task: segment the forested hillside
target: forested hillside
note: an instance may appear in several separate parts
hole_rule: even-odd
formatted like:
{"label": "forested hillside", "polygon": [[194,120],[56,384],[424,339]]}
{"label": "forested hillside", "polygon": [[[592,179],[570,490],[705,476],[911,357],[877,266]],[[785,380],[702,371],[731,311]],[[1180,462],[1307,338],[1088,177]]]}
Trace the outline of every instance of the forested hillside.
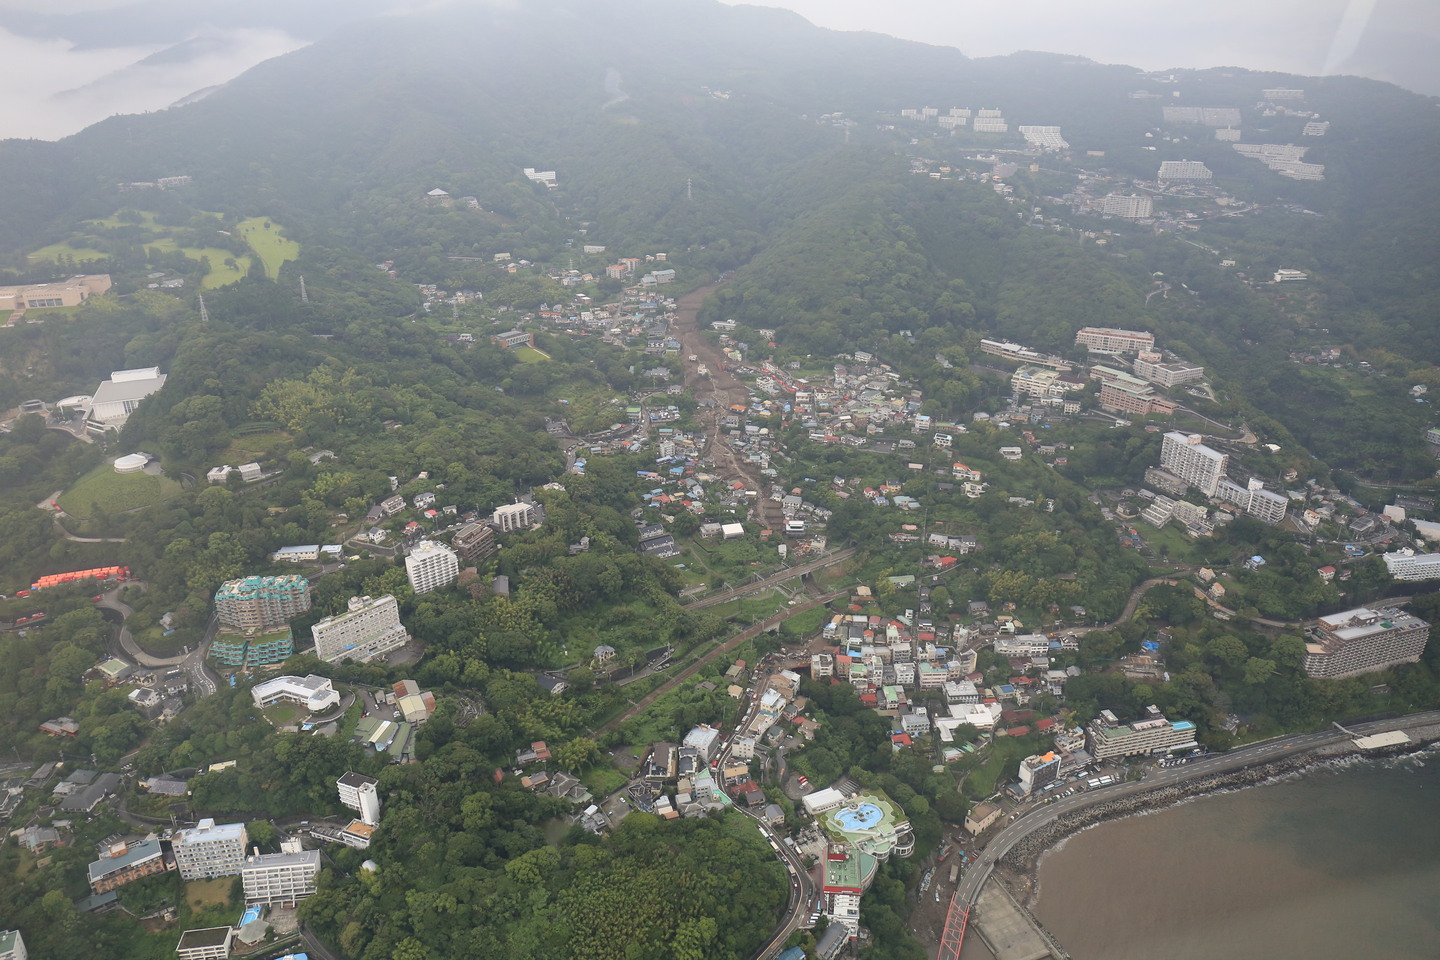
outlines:
{"label": "forested hillside", "polygon": [[[354,22],[181,108],[107,121],[59,143],[0,141],[0,284],[52,282],[79,273],[111,273],[112,293],[0,327],[0,410],[16,410],[0,441],[0,614],[10,669],[0,674],[0,732],[18,760],[50,759],[58,745],[37,723],[63,714],[81,725],[64,750],[144,777],[238,758],[240,767],[195,777],[190,809],[292,819],[340,815],[332,784],[352,768],[380,777],[386,816],[371,857],[338,846],[302,917],[350,958],[741,958],[761,944],[788,903],[784,870],[738,811],[671,822],[637,812],[604,839],[560,820],[572,806],[520,786],[515,754],[542,739],[601,801],[626,781],[606,751],[678,737],[693,723],[729,723],[748,698],[723,677],[731,659],[693,663],[723,638],[751,660],[821,624],[826,608],[744,596],[787,556],[766,512],[771,483],[824,521],[817,551],[855,547],[854,559],[805,585],[842,599],[860,575],[877,585],[876,610],[958,620],[973,597],[1032,622],[1109,624],[1056,664],[1076,667],[1070,709],[1163,707],[1194,717],[1207,745],[1232,743],[1232,710],[1262,733],[1429,701],[1434,657],[1387,685],[1304,678],[1298,631],[1262,637],[1247,617],[1300,618],[1389,585],[1374,555],[1321,582],[1358,500],[1342,501],[1328,542],[1243,517],[1199,540],[1172,530],[1142,557],[1135,490],[1159,456],[1161,420],[1095,414],[1093,381],[1069,384],[1085,404],[1050,422],[1010,408],[1011,372],[980,340],[1010,339],[1079,367],[1078,327],[1148,329],[1174,358],[1205,366],[1206,388],[1175,392],[1184,429],[1215,429],[1270,486],[1400,484],[1434,495],[1436,461],[1422,442],[1440,386],[1440,198],[1427,171],[1440,128],[1435,101],[1367,81],[1192,70],[1172,80],[1046,53],[973,61],[950,49],[816,29],[791,13],[699,0],[536,0]],[[88,583],[44,592],[44,626],[21,629],[41,604],[17,593],[43,574],[125,563],[144,584],[123,586],[130,630],[159,653],[202,644],[218,584],[246,574],[294,570],[270,559],[280,547],[341,542],[345,563],[314,564],[313,607],[291,623],[298,639],[356,595],[398,595],[415,659],[395,666],[290,658],[283,669],[378,688],[412,677],[442,697],[403,766],[359,745],[257,723],[245,675],[158,726],[143,722],[118,689],[82,677],[115,643]],[[822,732],[795,769],[882,784],[914,819],[923,848],[998,786],[1008,756],[938,758],[899,749],[850,687],[812,686]],[[35,956],[169,956],[174,937],[72,912],[92,849],[126,824],[103,814],[41,874],[9,844],[0,858],[1,916],[37,930]],[[853,360],[864,405],[840,443],[777,388],[727,396],[681,345],[672,296],[714,289],[684,335],[730,367],[820,386]],[[404,549],[524,497],[544,508],[544,524],[512,531],[451,588],[416,595],[405,577]],[[119,429],[78,440],[64,410],[20,414],[26,400],[84,397],[115,370],[156,366],[169,378]],[[1234,107],[1257,143],[1300,141],[1313,113],[1333,127],[1305,141],[1326,179],[1293,181],[1238,153],[1208,126],[1163,120],[1170,104]],[[920,956],[900,917],[918,860],[887,865],[866,906],[873,960]],[[1144,580],[1229,565],[1238,618],[1221,625],[1186,587],[1136,591]],[[1176,678],[1132,684],[1113,665],[1163,625]],[[924,106],[1003,109],[1011,128],[995,135],[901,115]],[[1158,184],[1159,162],[1204,160],[1220,197]],[[705,669],[648,714],[631,711],[679,662]],[[1112,191],[1154,196],[1156,216],[1126,220],[1096,211]],[[712,430],[741,444],[764,430],[774,450],[718,466]],[[916,593],[938,527],[956,575]],[[1263,87],[1305,86],[1304,110],[1256,103]],[[1067,148],[1030,148],[1018,126],[1061,126]],[[589,658],[605,647],[637,685],[606,682]],[[694,552],[643,553],[638,521]],[[739,630],[795,610],[780,636],[738,637]],[[151,472],[118,480],[112,461],[142,450]],[[701,542],[701,521],[767,528]],[[986,651],[979,668],[1004,683],[1014,665]],[[254,463],[262,476],[248,482],[213,468]],[[680,487],[703,473],[724,498]],[[416,505],[400,516],[376,513],[393,496]],[[536,681],[542,672],[571,686],[554,697]],[[160,882],[125,903],[143,913]],[[708,325],[733,320],[733,346]],[[1262,548],[1269,568],[1240,570]]]}

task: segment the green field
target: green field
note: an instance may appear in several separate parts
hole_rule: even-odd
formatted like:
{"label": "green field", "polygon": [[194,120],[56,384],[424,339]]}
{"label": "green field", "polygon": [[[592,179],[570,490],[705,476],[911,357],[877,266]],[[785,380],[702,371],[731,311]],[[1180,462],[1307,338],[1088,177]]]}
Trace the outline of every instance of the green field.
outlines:
{"label": "green field", "polygon": [[266,276],[273,280],[277,278],[284,263],[298,259],[300,248],[299,244],[284,237],[280,227],[265,217],[254,217],[239,223],[238,232],[260,259],[265,268]]}
{"label": "green field", "polygon": [[179,493],[180,485],[173,480],[144,473],[117,475],[111,463],[105,462],[84,476],[58,498],[59,504],[69,515],[89,520],[97,506],[111,515],[154,505]]}
{"label": "green field", "polygon": [[[202,289],[213,289],[236,282],[247,275],[251,264],[251,259],[247,256],[235,257],[230,251],[219,248],[208,248],[178,247],[172,238],[163,237],[146,244],[147,249],[154,249],[163,252],[173,252],[177,250],[190,259],[198,261],[208,257],[210,268],[202,281]],[[234,266],[227,265],[227,261],[233,261]]]}
{"label": "green field", "polygon": [[[254,217],[241,222],[236,230],[252,250],[254,255],[235,256],[229,251],[218,248],[179,247],[174,238],[166,235],[166,228],[158,224],[154,213],[141,210],[142,224],[123,224],[115,217],[85,221],[87,225],[103,231],[125,227],[140,227],[149,230],[155,237],[144,245],[161,252],[180,252],[192,260],[208,259],[211,267],[202,281],[202,289],[213,289],[236,282],[247,275],[254,260],[258,258],[271,280],[277,277],[284,263],[298,258],[301,245],[284,237],[282,228],[265,217]],[[29,254],[29,259],[57,261],[63,256],[73,257],[77,262],[103,259],[107,255],[91,246],[72,247],[69,241],[62,241],[41,248]],[[93,235],[82,234],[72,238],[77,242],[94,242],[97,238]],[[228,266],[226,261],[232,261],[235,266]]]}
{"label": "green field", "polygon": [[[107,218],[87,220],[83,222],[102,228],[117,228],[131,225],[118,220],[118,213]],[[149,211],[135,211],[140,214],[143,224],[157,230],[156,221],[156,214]]]}
{"label": "green field", "polygon": [[73,248],[68,242],[60,242],[45,246],[29,254],[27,259],[34,260],[48,260],[56,263],[63,257],[68,256],[79,262],[102,260],[106,257],[105,253],[90,247]]}
{"label": "green field", "polygon": [[219,458],[223,462],[247,462],[263,455],[276,444],[290,439],[289,434],[279,430],[268,430],[260,432],[234,437],[229,447]]}
{"label": "green field", "polygon": [[527,363],[536,363],[543,362],[550,359],[549,356],[538,350],[527,346],[516,347],[514,352],[521,361]]}

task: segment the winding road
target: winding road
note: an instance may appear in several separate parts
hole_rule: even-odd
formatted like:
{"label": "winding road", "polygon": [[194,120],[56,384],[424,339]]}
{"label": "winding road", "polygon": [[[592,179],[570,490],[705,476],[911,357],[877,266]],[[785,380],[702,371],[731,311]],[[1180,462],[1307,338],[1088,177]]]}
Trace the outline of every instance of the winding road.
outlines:
{"label": "winding road", "polygon": [[[116,587],[100,595],[101,599],[95,605],[98,609],[110,611],[119,618],[116,640],[124,654],[141,666],[153,669],[181,667],[189,676],[191,685],[200,697],[216,693],[217,681],[205,663],[205,652],[214,636],[219,622],[212,616],[203,640],[196,650],[172,657],[157,657],[144,650],[134,638],[126,622],[133,613],[132,609],[120,599],[121,587]],[[131,585],[145,586],[142,582],[132,581]]]}

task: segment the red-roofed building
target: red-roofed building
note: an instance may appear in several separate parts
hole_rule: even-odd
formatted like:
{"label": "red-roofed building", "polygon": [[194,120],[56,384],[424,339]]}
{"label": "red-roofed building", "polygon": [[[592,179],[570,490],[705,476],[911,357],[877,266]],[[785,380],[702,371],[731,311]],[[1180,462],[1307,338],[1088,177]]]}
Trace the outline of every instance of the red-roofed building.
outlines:
{"label": "red-roofed building", "polygon": [[911,736],[906,733],[898,733],[891,736],[892,745],[896,747],[909,747],[913,745]]}
{"label": "red-roofed building", "polygon": [[1013,737],[1022,737],[1031,734],[1031,728],[1027,726],[1017,726],[1009,729],[1005,731],[1005,735]]}

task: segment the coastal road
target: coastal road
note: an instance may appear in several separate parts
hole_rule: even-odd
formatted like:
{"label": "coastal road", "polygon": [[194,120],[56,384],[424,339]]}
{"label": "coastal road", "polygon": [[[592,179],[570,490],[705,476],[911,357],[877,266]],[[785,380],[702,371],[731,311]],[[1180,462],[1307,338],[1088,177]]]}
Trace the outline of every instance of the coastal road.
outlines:
{"label": "coastal road", "polygon": [[[1022,808],[1010,816],[1010,823],[991,839],[966,871],[952,899],[952,909],[972,907],[996,863],[1022,840],[1066,815],[1102,803],[1207,776],[1250,767],[1352,739],[1351,735],[1332,729],[1278,738],[1253,744],[1222,754],[1211,755],[1181,766],[1151,770],[1143,780],[1083,791],[1065,799]],[[1395,730],[1405,730],[1440,724],[1440,710],[1355,725],[1349,728],[1357,734],[1368,735]]]}

